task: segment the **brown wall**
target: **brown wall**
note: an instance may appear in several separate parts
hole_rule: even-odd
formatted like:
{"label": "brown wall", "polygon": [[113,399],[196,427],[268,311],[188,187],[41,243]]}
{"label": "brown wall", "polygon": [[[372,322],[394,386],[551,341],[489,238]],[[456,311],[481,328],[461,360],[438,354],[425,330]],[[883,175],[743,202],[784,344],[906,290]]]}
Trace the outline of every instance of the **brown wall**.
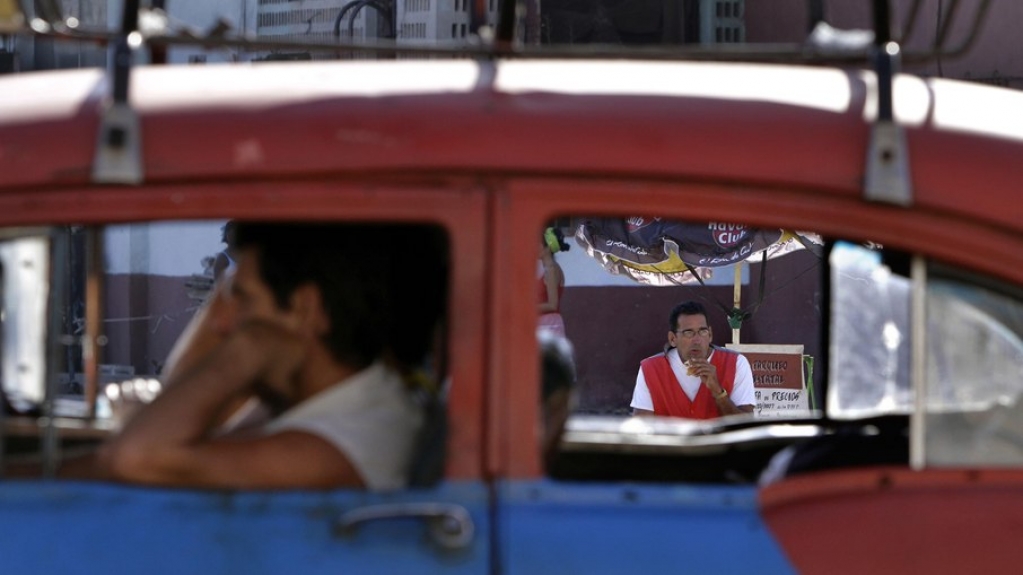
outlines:
{"label": "brown wall", "polygon": [[[628,413],[639,362],[644,358],[660,351],[666,341],[668,313],[675,304],[688,299],[700,300],[708,309],[715,344],[724,345],[731,342],[731,331],[719,303],[730,308],[733,297],[733,287],[568,287],[563,295],[562,308],[567,335],[575,346],[580,412]],[[803,344],[804,352],[816,358],[815,380],[819,380],[820,368],[824,359],[820,349],[820,274],[822,269],[815,256],[807,252],[797,252],[768,262],[765,278],[765,298],[750,320],[744,323],[740,336],[743,343]],[[750,284],[742,288],[743,308],[756,304],[760,277],[760,264],[750,266]]]}
{"label": "brown wall", "polygon": [[[732,286],[630,287],[567,287],[561,300],[567,335],[575,346],[581,410],[591,412],[627,413],[640,360],[661,350],[666,340],[668,312],[676,303],[693,298],[707,305],[717,345],[731,343],[731,331],[720,306],[732,307]],[[116,274],[107,276],[105,326],[108,341],[101,363],[133,365],[138,375],[157,375],[171,348],[197,309],[197,302],[188,296],[187,277],[150,276],[139,274]],[[741,330],[741,343],[804,344],[806,353],[816,357],[815,378],[818,382],[823,359],[820,349],[820,269],[816,257],[808,252],[796,252],[768,262],[765,278],[765,299]],[[755,305],[759,292],[760,264],[749,266],[749,283],[742,288],[743,308]]]}
{"label": "brown wall", "polygon": [[157,375],[173,345],[197,309],[197,302],[189,298],[185,283],[188,277],[153,276],[140,274],[114,274],[106,276],[105,329],[109,341],[103,352],[102,364],[134,365],[136,375]]}

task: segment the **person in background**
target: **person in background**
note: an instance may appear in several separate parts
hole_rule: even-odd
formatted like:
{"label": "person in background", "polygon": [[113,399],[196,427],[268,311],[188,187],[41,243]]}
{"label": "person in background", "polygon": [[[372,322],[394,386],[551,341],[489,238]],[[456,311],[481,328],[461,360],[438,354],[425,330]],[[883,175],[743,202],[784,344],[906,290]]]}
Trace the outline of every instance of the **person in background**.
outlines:
{"label": "person in background", "polygon": [[225,249],[214,255],[212,265],[214,281],[218,283],[225,274],[234,270],[236,265],[237,254],[233,244],[234,229],[237,223],[233,220],[228,220],[222,227],[222,236],[221,241],[226,245]]}
{"label": "person in background", "polygon": [[696,419],[710,419],[733,414],[752,413],[756,404],[752,373],[748,360],[741,354],[712,345],[713,336],[704,305],[689,300],[674,307],[669,316],[666,350],[642,361],[638,372],[631,406],[636,414],[648,414]]}
{"label": "person in background", "polygon": [[565,242],[562,232],[556,228],[546,228],[539,249],[539,260],[542,267],[539,271],[538,284],[539,311],[538,328],[549,331],[559,336],[565,337],[565,326],[560,310],[561,300],[565,283],[565,279],[562,269],[556,260],[554,254],[570,249],[570,245]]}
{"label": "person in background", "polygon": [[[197,351],[186,341],[180,354],[170,363],[163,392],[151,403],[141,406],[120,432],[102,446],[96,460],[97,476],[138,483],[176,486],[255,489],[352,487],[385,491],[405,487],[423,412],[408,374],[426,356],[443,313],[447,274],[440,241],[428,229],[407,226],[267,224],[242,222],[234,231],[238,267],[218,289],[217,299],[196,321]],[[235,431],[221,429],[222,421],[239,397],[256,397],[268,408],[269,421]]]}
{"label": "person in background", "polygon": [[537,336],[541,354],[541,413],[542,443],[541,448],[545,466],[549,474],[557,469],[559,452],[558,447],[564,428],[575,402],[574,390],[575,380],[574,352],[571,343],[565,338],[544,330],[538,329]]}

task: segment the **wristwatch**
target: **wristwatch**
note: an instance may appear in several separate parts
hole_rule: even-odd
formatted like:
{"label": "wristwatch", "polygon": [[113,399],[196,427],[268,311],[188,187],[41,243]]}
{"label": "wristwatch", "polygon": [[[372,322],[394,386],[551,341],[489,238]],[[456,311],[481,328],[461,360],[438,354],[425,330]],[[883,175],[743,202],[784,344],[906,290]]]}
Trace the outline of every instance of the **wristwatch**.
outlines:
{"label": "wristwatch", "polygon": [[715,398],[718,399],[722,399],[728,396],[728,392],[723,387],[721,391],[719,394],[715,394]]}

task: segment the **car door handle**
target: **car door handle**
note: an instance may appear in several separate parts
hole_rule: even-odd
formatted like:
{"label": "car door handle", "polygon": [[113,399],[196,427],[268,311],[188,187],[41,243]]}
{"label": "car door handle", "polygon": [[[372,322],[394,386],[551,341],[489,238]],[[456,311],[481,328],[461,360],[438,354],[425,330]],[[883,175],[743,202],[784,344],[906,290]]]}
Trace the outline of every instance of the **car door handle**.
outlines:
{"label": "car door handle", "polygon": [[430,540],[444,550],[453,551],[461,550],[470,544],[474,536],[475,526],[470,514],[465,508],[456,504],[426,502],[422,503],[384,504],[362,507],[343,513],[333,526],[334,533],[338,535],[350,536],[355,534],[361,525],[373,521],[409,518],[420,518],[424,523]]}

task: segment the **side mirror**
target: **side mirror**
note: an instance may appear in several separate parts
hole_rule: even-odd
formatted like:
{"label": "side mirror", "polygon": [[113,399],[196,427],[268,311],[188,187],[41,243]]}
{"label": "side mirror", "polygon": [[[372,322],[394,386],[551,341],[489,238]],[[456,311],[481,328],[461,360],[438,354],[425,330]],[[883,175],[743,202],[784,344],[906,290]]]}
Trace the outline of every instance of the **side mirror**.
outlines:
{"label": "side mirror", "polygon": [[46,395],[47,315],[49,289],[50,237],[43,232],[37,235],[0,240],[0,333],[0,374],[3,392],[11,407],[17,412],[30,412],[40,407]]}

